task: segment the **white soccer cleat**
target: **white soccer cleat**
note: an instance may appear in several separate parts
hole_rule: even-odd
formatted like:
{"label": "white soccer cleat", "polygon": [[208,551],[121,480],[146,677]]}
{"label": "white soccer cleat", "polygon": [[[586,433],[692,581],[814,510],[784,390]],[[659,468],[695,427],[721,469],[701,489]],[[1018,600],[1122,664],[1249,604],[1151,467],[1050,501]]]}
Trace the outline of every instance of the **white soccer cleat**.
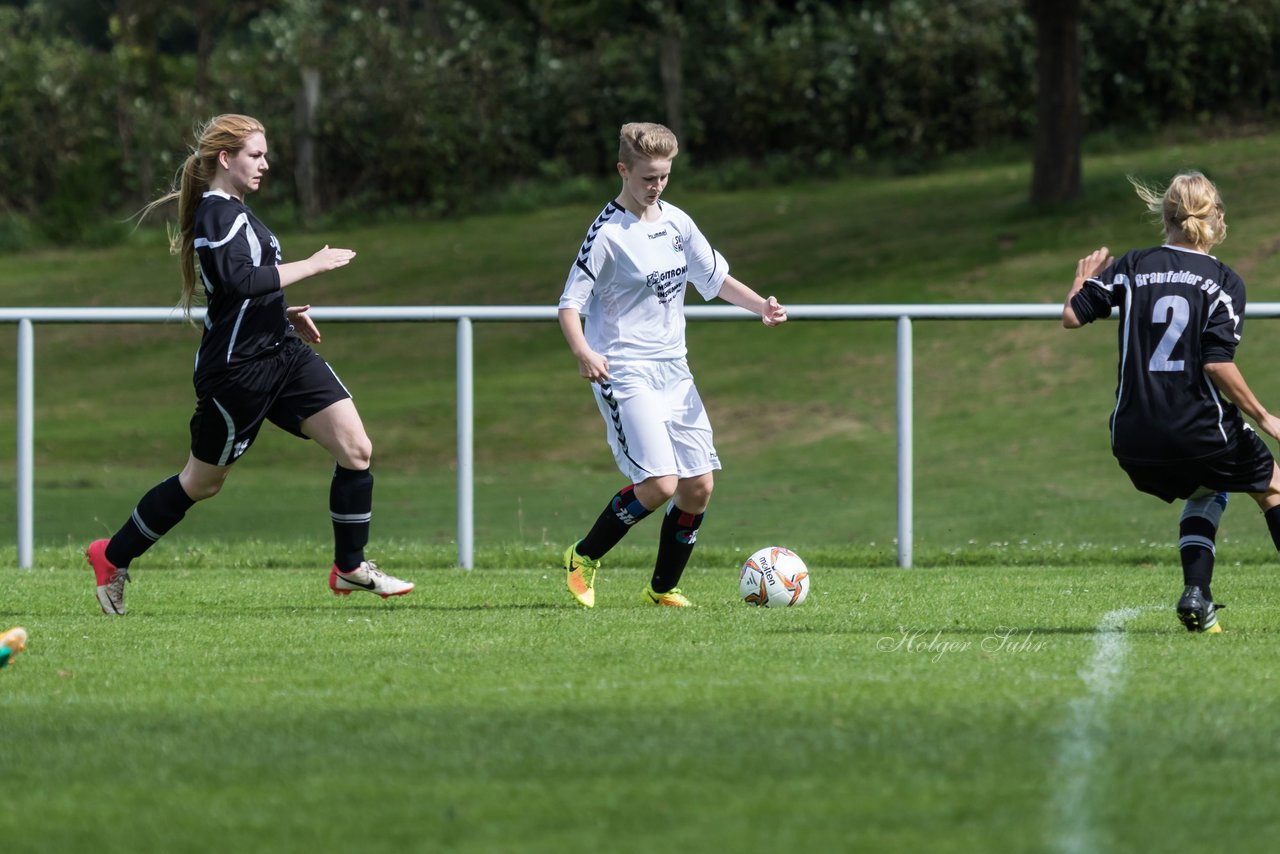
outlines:
{"label": "white soccer cleat", "polygon": [[376,565],[370,561],[363,561],[360,566],[349,572],[340,572],[335,564],[330,571],[329,586],[334,594],[345,596],[354,591],[363,591],[373,593],[384,598],[406,594],[413,590],[415,585],[411,582],[390,576],[377,569]]}

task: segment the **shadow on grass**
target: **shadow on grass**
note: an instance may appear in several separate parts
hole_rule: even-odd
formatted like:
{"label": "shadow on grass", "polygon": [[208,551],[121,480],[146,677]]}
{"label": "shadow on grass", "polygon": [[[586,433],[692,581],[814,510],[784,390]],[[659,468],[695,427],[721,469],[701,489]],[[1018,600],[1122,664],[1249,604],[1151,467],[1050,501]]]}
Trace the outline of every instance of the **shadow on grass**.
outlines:
{"label": "shadow on grass", "polygon": [[336,607],[332,605],[280,605],[260,609],[265,611],[323,613],[335,613],[350,612],[388,614],[395,610],[457,612],[482,611],[523,611],[544,610],[548,611],[577,610],[584,610],[579,606],[569,603],[517,603],[452,605],[431,603],[408,602],[391,605],[381,602],[369,601],[362,604],[341,604]]}
{"label": "shadow on grass", "polygon": [[[1003,625],[981,628],[959,625],[935,626],[870,626],[842,628],[832,628],[805,626],[784,626],[759,629],[761,634],[805,635],[863,635],[871,637],[899,637],[905,635],[922,644],[937,633],[947,636],[973,635],[978,637],[1001,636],[1010,630],[1010,637],[1016,639],[1029,633],[1036,635],[1064,635],[1087,636],[1098,634],[1100,629],[1094,627],[1034,626],[1009,626]],[[1186,634],[1185,630],[1175,625],[1171,627],[1124,628],[1106,629],[1106,633],[1118,633],[1142,635]]]}

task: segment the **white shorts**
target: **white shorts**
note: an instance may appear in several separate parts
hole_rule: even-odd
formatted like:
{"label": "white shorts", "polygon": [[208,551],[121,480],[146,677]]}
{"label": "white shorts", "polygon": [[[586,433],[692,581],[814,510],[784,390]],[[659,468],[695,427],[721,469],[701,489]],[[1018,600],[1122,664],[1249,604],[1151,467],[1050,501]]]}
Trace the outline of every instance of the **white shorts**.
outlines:
{"label": "white shorts", "polygon": [[713,430],[685,359],[664,361],[647,361],[609,367],[611,378],[608,383],[591,385],[605,423],[607,439],[619,470],[635,484],[655,476],[675,475],[680,478],[694,477],[722,468],[713,444]]}

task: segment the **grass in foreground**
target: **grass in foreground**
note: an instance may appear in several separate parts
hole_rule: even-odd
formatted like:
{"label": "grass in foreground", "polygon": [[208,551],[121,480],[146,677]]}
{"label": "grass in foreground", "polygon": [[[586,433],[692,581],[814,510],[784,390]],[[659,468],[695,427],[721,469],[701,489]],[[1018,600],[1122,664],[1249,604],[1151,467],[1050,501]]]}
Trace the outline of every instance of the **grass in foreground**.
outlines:
{"label": "grass in foreground", "polygon": [[[1212,826],[1216,846],[1237,852],[1268,850],[1280,823],[1258,795],[1280,786],[1277,746],[1264,722],[1279,710],[1265,674],[1280,651],[1274,567],[1222,566],[1217,587],[1227,634],[1189,637],[1173,619],[1177,569],[1124,566],[856,570],[810,561],[816,584],[806,605],[786,612],[740,605],[734,570],[692,569],[683,587],[699,607],[686,613],[639,606],[644,570],[605,566],[595,612],[571,606],[556,569],[403,571],[420,589],[398,600],[330,596],[321,569],[138,568],[122,620],[98,615],[88,570],[69,558],[49,568],[8,573],[0,621],[32,630],[30,650],[0,675],[0,838],[16,851],[399,851],[1159,850],[1182,846],[1187,828]],[[1108,614],[1119,630],[1098,631]]]}

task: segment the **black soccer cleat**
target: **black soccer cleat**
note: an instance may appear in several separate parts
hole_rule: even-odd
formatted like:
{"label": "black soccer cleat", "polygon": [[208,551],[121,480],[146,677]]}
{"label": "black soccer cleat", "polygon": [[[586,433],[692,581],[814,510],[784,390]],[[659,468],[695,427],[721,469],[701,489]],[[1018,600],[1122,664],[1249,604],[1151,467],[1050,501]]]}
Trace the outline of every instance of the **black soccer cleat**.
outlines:
{"label": "black soccer cleat", "polygon": [[1189,632],[1208,633],[1221,633],[1222,629],[1217,620],[1216,612],[1219,607],[1224,607],[1205,599],[1198,586],[1186,586],[1177,606],[1177,612],[1179,620]]}

